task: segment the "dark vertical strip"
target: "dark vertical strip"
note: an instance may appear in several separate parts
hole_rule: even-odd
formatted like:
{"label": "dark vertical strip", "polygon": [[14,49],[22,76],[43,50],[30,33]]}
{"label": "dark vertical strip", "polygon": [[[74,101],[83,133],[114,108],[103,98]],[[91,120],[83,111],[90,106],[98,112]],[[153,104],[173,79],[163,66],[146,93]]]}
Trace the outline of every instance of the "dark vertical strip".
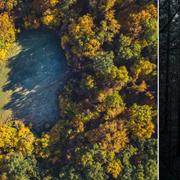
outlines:
{"label": "dark vertical strip", "polygon": [[[167,27],[167,41],[166,39],[167,44],[166,59],[166,79],[165,83],[166,83],[165,87],[166,85],[165,89],[166,87],[165,92],[165,99],[166,97],[165,106],[165,130],[168,130],[168,125],[169,109],[168,105],[169,101],[169,69],[170,63],[169,59],[170,51],[170,22]],[[169,23],[170,15],[170,0],[166,0],[169,2],[167,2],[168,6],[168,21]]]}
{"label": "dark vertical strip", "polygon": [[[165,131],[167,131],[168,135],[168,143],[169,147],[168,154],[168,167],[171,168],[171,139],[170,130],[171,132],[170,125],[170,121],[171,116],[170,114],[171,110],[171,106],[169,97],[170,83],[169,79],[170,71],[170,37],[171,23],[168,23],[167,30],[167,46],[166,63],[166,80],[165,99],[166,97],[165,106]],[[171,7],[170,0],[167,0],[167,18],[167,22],[169,22],[171,15]]]}
{"label": "dark vertical strip", "polygon": [[[177,56],[176,56],[178,64],[178,73],[177,71],[178,75],[178,96],[179,94],[178,103],[178,144],[177,151],[177,155],[180,156],[180,39],[178,39],[177,46],[178,44],[177,49]],[[180,38],[180,17],[178,17],[178,27],[179,25],[178,29],[179,33],[178,31],[178,38]],[[180,16],[180,13],[178,13],[178,16]],[[177,3],[180,4],[180,2]]]}

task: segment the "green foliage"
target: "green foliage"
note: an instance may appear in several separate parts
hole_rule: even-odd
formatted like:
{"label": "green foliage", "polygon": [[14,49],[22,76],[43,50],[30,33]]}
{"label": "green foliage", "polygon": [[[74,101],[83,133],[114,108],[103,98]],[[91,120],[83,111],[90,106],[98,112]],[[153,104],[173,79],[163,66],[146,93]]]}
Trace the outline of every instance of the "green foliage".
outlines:
{"label": "green foliage", "polygon": [[147,178],[145,179],[149,180],[153,180],[157,179],[157,162],[155,160],[149,159],[151,160],[148,160],[146,165],[145,168],[145,173]]}
{"label": "green foliage", "polygon": [[130,108],[129,113],[130,118],[129,119],[129,126],[132,132],[133,136],[137,137],[141,139],[151,138],[152,135],[154,131],[154,125],[152,121],[152,108],[150,106],[146,105],[140,106],[136,104],[135,104]]}
{"label": "green foliage", "polygon": [[155,70],[157,40],[157,9],[153,1],[144,2],[134,1],[110,0],[97,1],[91,0],[84,1],[70,0],[35,0],[31,2],[12,0],[0,1],[0,59],[5,59],[9,49],[16,38],[17,28],[32,28],[36,29],[40,27],[52,28],[61,35],[60,41],[68,63],[72,71],[72,76],[68,79],[63,91],[59,98],[59,120],[48,133],[43,133],[38,139],[33,132],[20,121],[0,124],[0,162],[6,162],[6,164],[0,163],[0,179],[34,179],[91,180],[121,179],[126,180],[153,180],[157,178],[157,151],[157,143],[155,138],[156,116],[154,109],[156,109],[156,95],[154,91],[156,84]]}
{"label": "green foliage", "polygon": [[136,167],[137,169],[136,174],[137,178],[144,179],[153,180],[157,179],[157,140],[155,139],[151,139],[147,141],[143,140],[144,141],[139,141],[139,143],[138,147],[140,152],[141,152],[141,156],[139,156],[139,162],[142,162]]}
{"label": "green foliage", "polygon": [[140,163],[137,167],[137,170],[134,176],[134,179],[141,180],[145,180],[144,171],[143,167]]}
{"label": "green foliage", "polygon": [[76,0],[63,0],[62,2],[61,0],[60,9],[63,10],[64,12],[68,12],[66,11],[69,10],[70,7],[78,1]]}
{"label": "green foliage", "polygon": [[41,138],[38,138],[32,133],[30,129],[23,124],[23,122],[19,121],[15,121],[13,122],[9,122],[0,124],[0,177],[2,177],[6,179],[14,180],[15,179],[19,180],[24,179],[24,180],[32,178],[38,178],[39,175],[37,162],[36,158],[42,158],[47,157],[45,152],[47,152],[48,140],[47,142],[48,136],[49,135],[45,135]]}
{"label": "green foliage", "polygon": [[143,180],[147,179],[149,180],[153,180],[157,179],[157,140],[155,139],[151,139],[147,140],[143,140],[137,141],[137,146],[135,147],[131,145],[126,147],[126,148],[120,155],[121,162],[123,163],[124,167],[122,172],[119,178],[122,179],[127,180],[132,179],[137,180],[141,179]]}
{"label": "green foliage", "polygon": [[113,60],[114,58],[114,54],[111,50],[111,52],[106,52],[100,51],[102,52],[98,52],[98,53],[95,57],[93,63],[93,70],[98,73],[98,74],[107,76],[107,75],[111,74],[112,69],[114,66]]}
{"label": "green foliage", "polygon": [[12,153],[8,158],[4,159],[5,164],[2,168],[2,164],[0,167],[1,171],[0,173],[0,177],[4,176],[8,179],[13,180],[28,180],[31,178],[36,178],[38,177],[37,170],[36,164],[37,166],[37,161],[34,156],[31,156],[25,157],[20,153]]}
{"label": "green foliage", "polygon": [[90,180],[91,179],[95,180],[98,179],[102,180],[106,179],[106,175],[102,166],[101,167],[101,163],[97,162],[98,163],[93,163],[90,167],[86,168],[85,169],[84,173],[85,178]]}
{"label": "green foliage", "polygon": [[100,42],[112,42],[114,37],[118,33],[120,29],[120,25],[118,21],[116,20],[115,15],[115,11],[113,10],[108,10],[110,11],[106,11],[104,15],[105,16],[103,20],[100,23],[100,27],[98,33],[98,37],[100,40]]}
{"label": "green foliage", "polygon": [[85,179],[94,179],[94,180],[98,178],[99,179],[108,179],[108,176],[111,175],[117,177],[121,171],[122,166],[120,161],[116,161],[115,159],[115,155],[113,152],[109,151],[105,152],[107,151],[102,150],[95,144],[93,148],[84,152],[84,153],[82,156],[81,161],[83,168],[84,168],[82,172],[83,172]]}
{"label": "green foliage", "polygon": [[5,46],[4,41],[3,39],[0,39],[0,47],[1,49]]}
{"label": "green foliage", "polygon": [[72,167],[64,167],[66,168],[62,168],[62,170],[59,174],[59,179],[62,180],[81,180],[82,179],[80,174],[77,172],[75,171],[77,170]]}
{"label": "green foliage", "polygon": [[120,93],[116,92],[107,96],[104,102],[105,113],[104,118],[107,120],[113,118],[114,118],[123,112],[125,108],[125,106],[124,102],[122,98],[119,94]]}
{"label": "green foliage", "polygon": [[139,149],[131,145],[128,145],[123,151],[120,155],[121,162],[122,162],[124,167],[121,176],[120,174],[120,178],[124,180],[128,180],[134,178],[134,170],[135,168],[131,161],[132,161],[133,156],[136,155],[136,154],[138,150]]}
{"label": "green foliage", "polygon": [[120,43],[119,48],[120,46],[118,54],[119,58],[127,59],[127,60],[132,58],[136,58],[136,59],[140,58],[141,53],[142,49],[140,42],[136,40],[137,41],[134,41],[129,37],[122,34],[121,33],[119,40],[119,45]]}
{"label": "green foliage", "polygon": [[110,108],[114,108],[119,107],[117,108],[121,107],[125,106],[124,105],[123,101],[120,95],[116,92],[116,93],[113,94],[107,97],[105,101],[105,104],[108,109]]}
{"label": "green foliage", "polygon": [[146,39],[148,43],[153,44],[155,45],[157,40],[157,23],[155,18],[153,19],[149,19],[144,22],[145,29],[144,33],[145,39]]}

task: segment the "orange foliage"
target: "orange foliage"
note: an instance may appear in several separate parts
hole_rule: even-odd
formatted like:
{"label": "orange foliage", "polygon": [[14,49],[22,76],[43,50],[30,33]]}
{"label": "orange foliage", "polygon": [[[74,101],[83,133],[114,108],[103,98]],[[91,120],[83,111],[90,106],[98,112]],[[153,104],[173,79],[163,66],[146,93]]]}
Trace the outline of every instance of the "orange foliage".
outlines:
{"label": "orange foliage", "polygon": [[119,152],[125,147],[129,140],[128,139],[127,129],[126,128],[122,120],[115,120],[111,122],[106,122],[103,124],[102,124],[97,128],[87,132],[85,136],[87,137],[88,141],[94,144],[96,143],[99,144],[99,145],[102,150],[111,151],[118,153]]}

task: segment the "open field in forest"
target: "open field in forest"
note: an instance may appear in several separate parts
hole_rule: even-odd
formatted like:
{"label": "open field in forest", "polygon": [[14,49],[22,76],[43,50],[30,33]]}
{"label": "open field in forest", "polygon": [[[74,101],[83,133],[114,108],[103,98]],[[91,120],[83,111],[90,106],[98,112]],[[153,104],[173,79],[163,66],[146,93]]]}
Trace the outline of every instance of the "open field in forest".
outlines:
{"label": "open field in forest", "polygon": [[18,44],[15,51],[12,47],[11,53],[12,54],[7,61],[1,62],[0,73],[0,100],[1,98],[0,107],[0,112],[1,120],[5,120],[11,116],[12,114],[15,119],[21,119],[26,121],[31,122],[37,126],[41,129],[45,124],[53,122],[58,119],[58,95],[63,83],[64,78],[66,75],[67,67],[62,53],[59,49],[59,43],[55,35],[49,32],[41,31],[30,31],[22,33],[18,39]]}

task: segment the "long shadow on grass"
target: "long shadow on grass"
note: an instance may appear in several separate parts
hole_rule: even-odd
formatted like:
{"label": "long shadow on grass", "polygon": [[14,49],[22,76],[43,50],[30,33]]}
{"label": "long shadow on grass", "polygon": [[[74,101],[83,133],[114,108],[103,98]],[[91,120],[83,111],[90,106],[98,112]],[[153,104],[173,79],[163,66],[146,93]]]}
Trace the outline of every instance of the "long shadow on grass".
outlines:
{"label": "long shadow on grass", "polygon": [[8,65],[11,70],[9,73],[8,83],[4,86],[4,91],[12,90],[13,92],[11,99],[9,103],[5,105],[4,109],[11,109],[13,113],[15,119],[21,119],[27,122],[31,122],[37,130],[42,130],[47,123],[51,124],[58,119],[58,95],[62,87],[67,74],[68,69],[66,64],[65,59],[60,49],[59,38],[55,34],[51,32],[41,31],[29,31],[22,34],[18,39],[19,43],[23,48],[21,52],[15,57],[10,60]]}

